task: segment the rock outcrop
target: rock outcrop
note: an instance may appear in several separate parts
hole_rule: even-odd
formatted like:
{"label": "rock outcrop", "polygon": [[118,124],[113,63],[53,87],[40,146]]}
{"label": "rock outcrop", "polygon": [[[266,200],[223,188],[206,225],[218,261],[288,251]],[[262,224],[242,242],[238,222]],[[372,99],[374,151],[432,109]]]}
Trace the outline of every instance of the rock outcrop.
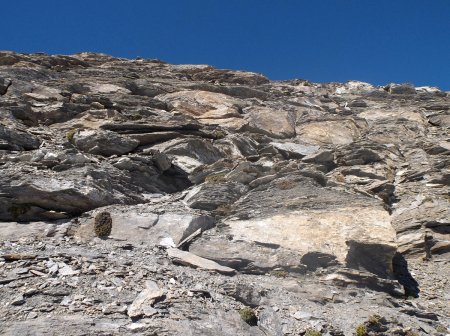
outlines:
{"label": "rock outcrop", "polygon": [[[206,65],[171,65],[158,60],[131,60],[91,53],[62,56],[0,52],[0,333],[4,335],[103,334],[114,335],[310,335],[313,329],[325,335],[353,335],[358,331],[382,335],[442,335],[449,322],[450,190],[450,94],[436,88],[397,84],[380,87],[360,82],[316,84],[304,80],[272,81],[257,73],[215,69]],[[238,312],[252,311],[252,323],[247,323]]]}

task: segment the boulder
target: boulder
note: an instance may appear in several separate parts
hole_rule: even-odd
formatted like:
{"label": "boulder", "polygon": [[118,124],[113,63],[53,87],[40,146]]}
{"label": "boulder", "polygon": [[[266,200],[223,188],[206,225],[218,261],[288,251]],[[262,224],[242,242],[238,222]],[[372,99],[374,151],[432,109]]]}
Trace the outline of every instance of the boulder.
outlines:
{"label": "boulder", "polygon": [[299,272],[320,267],[333,267],[338,266],[367,271],[382,277],[392,277],[392,259],[396,251],[396,233],[391,223],[389,214],[380,203],[371,201],[366,197],[354,197],[349,194],[322,187],[308,177],[299,177],[295,179],[276,179],[265,185],[260,185],[248,193],[246,197],[235,203],[230,217],[223,221],[221,228],[211,232],[197,240],[190,247],[190,252],[245,272],[262,272],[279,267],[293,271]]}
{"label": "boulder", "polygon": [[311,144],[323,145],[328,144],[339,145],[343,145],[351,143],[358,139],[364,132],[366,126],[356,122],[352,119],[345,120],[338,120],[316,121],[298,125],[296,129],[297,137],[301,140]]}
{"label": "boulder", "polygon": [[139,144],[139,141],[110,131],[96,130],[77,130],[71,140],[77,148],[84,152],[103,156],[122,155],[130,152],[136,148]]}
{"label": "boulder", "polygon": [[295,128],[295,117],[290,112],[266,107],[251,107],[246,109],[245,110],[245,118],[249,124],[244,129],[252,132],[264,134],[276,138],[290,138],[294,137],[296,133]]}
{"label": "boulder", "polygon": [[40,145],[40,140],[36,137],[32,135],[25,131],[20,131],[16,129],[7,127],[0,124],[0,149],[13,150],[28,150],[37,149]]}
{"label": "boulder", "polygon": [[211,164],[219,160],[225,156],[217,149],[211,141],[197,138],[187,138],[185,139],[176,139],[152,146],[152,150],[157,150],[173,158],[173,163],[177,165],[186,172],[190,173],[196,168],[205,164]]}

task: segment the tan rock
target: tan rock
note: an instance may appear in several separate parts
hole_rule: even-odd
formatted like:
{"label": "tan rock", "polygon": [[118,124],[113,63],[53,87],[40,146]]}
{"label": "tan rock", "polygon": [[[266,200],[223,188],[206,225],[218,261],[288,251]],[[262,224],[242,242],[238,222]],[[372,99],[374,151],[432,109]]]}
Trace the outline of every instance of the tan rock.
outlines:
{"label": "tan rock", "polygon": [[245,129],[258,133],[262,133],[275,138],[289,138],[295,136],[295,118],[287,111],[279,110],[266,107],[253,107],[246,110],[246,120],[250,123]]}
{"label": "tan rock", "polygon": [[236,129],[242,127],[242,117],[240,113],[240,108],[246,104],[242,101],[223,94],[197,90],[191,91],[186,90],[170,94],[157,96],[157,98],[166,102],[171,109],[193,117],[199,120],[201,123],[213,125],[223,125],[230,128]]}
{"label": "tan rock", "polygon": [[[301,255],[313,252],[335,256],[337,261],[344,265],[351,263],[356,268],[367,266],[377,273],[391,274],[391,261],[396,249],[396,234],[390,222],[389,214],[381,208],[373,207],[349,207],[337,209],[296,211],[262,219],[248,220],[230,220],[226,221],[234,240],[239,241],[260,242],[277,245],[283,248],[291,250]],[[369,255],[371,260],[364,261]],[[358,255],[365,252],[366,256]],[[357,257],[360,261],[353,260]]]}
{"label": "tan rock", "polygon": [[318,121],[302,124],[296,128],[298,138],[304,141],[313,144],[327,144],[342,145],[351,143],[361,136],[363,132],[363,128],[352,119],[348,119],[346,120],[336,120]]}

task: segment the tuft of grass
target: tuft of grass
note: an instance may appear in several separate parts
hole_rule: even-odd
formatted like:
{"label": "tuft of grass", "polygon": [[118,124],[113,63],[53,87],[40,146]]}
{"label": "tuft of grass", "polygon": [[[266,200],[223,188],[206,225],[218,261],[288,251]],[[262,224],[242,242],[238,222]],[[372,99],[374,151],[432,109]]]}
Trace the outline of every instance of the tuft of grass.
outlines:
{"label": "tuft of grass", "polygon": [[322,336],[322,333],[321,332],[314,329],[309,328],[309,329],[306,330],[305,336]]}
{"label": "tuft of grass", "polygon": [[379,326],[381,323],[381,316],[375,314],[370,316],[367,321],[370,326]]}
{"label": "tuft of grass", "polygon": [[444,326],[442,324],[438,324],[435,329],[440,333],[444,333],[444,334],[448,333],[448,329]]}
{"label": "tuft of grass", "polygon": [[282,190],[286,190],[294,188],[295,185],[296,184],[291,181],[287,180],[285,180],[278,182],[276,185],[278,189]]}
{"label": "tuft of grass", "polygon": [[419,334],[411,330],[407,330],[405,333],[405,336],[419,336]]}
{"label": "tuft of grass", "polygon": [[356,336],[366,336],[368,335],[365,327],[363,324],[361,324],[356,327]]}
{"label": "tuft of grass", "polygon": [[241,309],[240,308],[239,312],[241,319],[248,324],[252,326],[256,326],[257,324],[257,317],[254,310],[252,308],[246,307]]}
{"label": "tuft of grass", "polygon": [[220,173],[216,174],[210,175],[205,178],[205,182],[212,183],[218,183],[223,182],[225,181],[225,177],[226,173]]}
{"label": "tuft of grass", "polygon": [[270,272],[270,275],[278,278],[285,278],[287,277],[289,273],[287,271],[281,270],[274,270]]}
{"label": "tuft of grass", "polygon": [[215,140],[218,140],[226,137],[227,134],[224,131],[220,130],[216,130],[213,132],[213,136]]}
{"label": "tuft of grass", "polygon": [[72,141],[75,134],[78,130],[77,128],[73,128],[67,132],[66,137],[66,138],[69,142]]}

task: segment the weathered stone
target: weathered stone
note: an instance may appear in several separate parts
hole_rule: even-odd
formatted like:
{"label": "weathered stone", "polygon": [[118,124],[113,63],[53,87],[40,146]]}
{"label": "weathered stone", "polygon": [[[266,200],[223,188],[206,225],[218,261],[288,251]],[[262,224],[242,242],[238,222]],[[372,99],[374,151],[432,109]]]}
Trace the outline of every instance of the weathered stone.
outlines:
{"label": "weathered stone", "polygon": [[141,316],[150,316],[154,315],[154,310],[153,312],[152,306],[156,301],[164,296],[165,291],[159,288],[158,284],[153,281],[149,280],[145,282],[145,289],[135,298],[133,302],[129,307],[127,313],[129,317],[133,318]]}
{"label": "weathered stone", "polygon": [[246,119],[250,124],[243,129],[277,138],[290,138],[294,137],[296,133],[294,125],[295,123],[295,119],[293,115],[286,111],[278,110],[266,107],[249,107],[251,108],[245,109]]}
{"label": "weathered stone", "polygon": [[179,250],[171,247],[168,251],[168,255],[173,261],[173,262],[198,268],[210,271],[213,271],[221,273],[230,275],[235,274],[235,270],[229,267],[223,266],[213,261],[200,257],[188,252]]}
{"label": "weathered stone", "polygon": [[245,186],[239,183],[218,183],[212,182],[210,183],[206,183],[200,186],[193,187],[193,188],[186,196],[185,201],[192,209],[213,210],[220,206],[231,204],[241,196],[246,190]]}
{"label": "weathered stone", "polygon": [[13,150],[28,150],[35,149],[39,148],[40,142],[38,138],[26,132],[10,128],[0,125],[0,149]]}
{"label": "weathered stone", "polygon": [[349,119],[345,120],[338,120],[318,121],[302,124],[296,128],[297,137],[303,141],[313,144],[317,144],[321,145],[326,144],[343,145],[348,144],[358,139],[364,131],[364,126],[360,125],[353,120]]}
{"label": "weathered stone", "polygon": [[139,145],[139,141],[109,131],[93,130],[80,130],[75,133],[72,140],[76,147],[83,151],[88,153],[106,156],[116,155],[120,155],[128,153],[135,149]]}
{"label": "weathered stone", "polygon": [[[87,52],[71,56],[0,52],[0,222],[0,315],[2,335],[102,334],[189,335],[298,335],[319,331],[325,335],[352,335],[360,324],[370,333],[397,334],[440,334],[448,321],[450,233],[448,195],[450,183],[448,134],[450,105],[447,92],[434,88],[395,84],[385,88],[357,81],[317,84],[305,80],[271,81],[259,74],[217,69],[207,65],[173,65],[157,60],[139,58],[131,60]],[[96,237],[93,219],[98,212],[111,213],[105,222],[108,240]],[[239,312],[253,312],[250,326]],[[406,301],[393,296],[416,297]]]}

